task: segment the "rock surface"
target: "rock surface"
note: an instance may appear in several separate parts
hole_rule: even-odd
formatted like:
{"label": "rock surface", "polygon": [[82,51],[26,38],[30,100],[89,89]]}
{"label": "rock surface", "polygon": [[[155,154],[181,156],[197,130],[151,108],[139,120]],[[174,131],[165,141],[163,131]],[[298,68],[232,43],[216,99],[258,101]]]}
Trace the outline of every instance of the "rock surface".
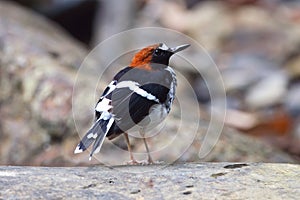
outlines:
{"label": "rock surface", "polygon": [[127,166],[107,167],[101,166],[73,168],[21,167],[0,167],[0,198],[3,199],[110,199],[298,199],[300,195],[300,165],[255,163],[248,164],[220,163],[193,163],[164,166],[160,165],[144,166]]}
{"label": "rock surface", "polygon": [[[88,165],[100,162],[95,159],[88,163],[88,152],[78,155],[72,154],[79,140],[78,134],[82,136],[93,121],[93,107],[98,96],[109,81],[112,75],[99,78],[99,73],[90,70],[76,77],[80,65],[89,51],[68,35],[59,27],[50,21],[10,2],[0,1],[0,165],[32,165],[55,166],[65,166]],[[191,102],[190,95],[186,93],[185,84],[178,84],[177,97],[182,98],[180,102],[175,102],[170,115],[165,123],[165,130],[149,141],[150,150],[154,151],[153,156],[155,160],[162,160],[172,163],[176,160],[181,161],[199,161],[198,151],[203,145],[203,139],[210,124],[204,120],[198,123],[198,119],[190,119],[191,113],[197,113],[197,102]],[[281,162],[298,162],[289,155],[257,139],[243,135],[231,129],[224,128],[221,136],[213,151],[203,160],[208,161]],[[128,160],[128,155],[124,141],[121,136],[113,145],[106,140],[99,155],[101,161],[116,165]],[[141,140],[131,138],[134,151],[138,154],[145,151]],[[99,63],[85,63],[98,69],[102,67]],[[181,117],[183,112],[189,112],[189,117]],[[77,85],[76,92],[73,91],[75,82]],[[154,152],[158,149],[164,149],[160,152]],[[74,113],[78,118],[74,121]]]}

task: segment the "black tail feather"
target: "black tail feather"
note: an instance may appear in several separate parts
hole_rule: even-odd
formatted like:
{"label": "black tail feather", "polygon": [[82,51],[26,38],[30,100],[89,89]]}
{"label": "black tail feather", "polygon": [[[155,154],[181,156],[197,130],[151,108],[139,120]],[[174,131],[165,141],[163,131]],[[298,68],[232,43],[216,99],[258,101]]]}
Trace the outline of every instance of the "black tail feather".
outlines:
{"label": "black tail feather", "polygon": [[102,119],[98,119],[85,135],[77,146],[74,152],[76,155],[76,153],[80,153],[84,151],[94,142],[95,142],[93,146],[92,150],[90,154],[90,158],[94,153],[98,153],[100,150],[102,144],[107,134],[107,133],[111,126],[113,121],[114,121],[113,118],[110,118],[106,120]]}

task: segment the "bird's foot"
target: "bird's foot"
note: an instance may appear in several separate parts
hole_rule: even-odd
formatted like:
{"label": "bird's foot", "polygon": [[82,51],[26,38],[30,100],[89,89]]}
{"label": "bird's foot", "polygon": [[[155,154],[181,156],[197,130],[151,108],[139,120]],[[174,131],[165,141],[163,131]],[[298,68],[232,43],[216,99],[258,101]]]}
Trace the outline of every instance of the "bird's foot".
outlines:
{"label": "bird's foot", "polygon": [[147,165],[162,164],[163,162],[164,161],[159,161],[147,160],[143,160],[139,161],[135,160],[130,160],[132,161],[126,162],[126,164],[131,165]]}
{"label": "bird's foot", "polygon": [[143,160],[139,161],[135,160],[132,160],[125,162],[125,164],[130,165],[145,165],[156,164],[156,162],[151,161],[147,160]]}
{"label": "bird's foot", "polygon": [[152,160],[147,159],[149,160],[145,160],[141,161],[142,165],[149,165],[162,164],[165,162],[161,161],[154,161],[151,159]]}
{"label": "bird's foot", "polygon": [[128,165],[146,165],[155,164],[152,162],[147,161],[149,160],[143,160],[139,161],[135,160],[131,160],[125,163]]}
{"label": "bird's foot", "polygon": [[148,165],[157,164],[161,164],[165,163],[162,161],[152,161],[154,160],[150,157],[149,156],[147,160],[145,160],[137,161],[137,160],[133,158],[133,157],[132,155],[130,161],[125,162],[126,165]]}
{"label": "bird's foot", "polygon": [[165,162],[161,161],[154,161],[151,159],[152,160],[147,159],[149,160],[144,160],[145,165],[151,165],[158,164],[162,164]]}
{"label": "bird's foot", "polygon": [[125,164],[130,165],[142,165],[142,163],[141,162],[134,159],[131,160],[126,162],[125,163]]}

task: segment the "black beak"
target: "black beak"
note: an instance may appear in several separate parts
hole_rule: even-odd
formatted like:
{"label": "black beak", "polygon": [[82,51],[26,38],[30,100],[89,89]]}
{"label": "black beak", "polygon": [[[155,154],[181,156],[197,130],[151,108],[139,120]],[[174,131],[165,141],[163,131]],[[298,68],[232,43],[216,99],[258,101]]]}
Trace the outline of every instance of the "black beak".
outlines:
{"label": "black beak", "polygon": [[185,45],[176,46],[178,47],[170,48],[169,52],[170,50],[172,53],[176,53],[185,49],[189,47],[191,45],[189,44],[183,44]]}

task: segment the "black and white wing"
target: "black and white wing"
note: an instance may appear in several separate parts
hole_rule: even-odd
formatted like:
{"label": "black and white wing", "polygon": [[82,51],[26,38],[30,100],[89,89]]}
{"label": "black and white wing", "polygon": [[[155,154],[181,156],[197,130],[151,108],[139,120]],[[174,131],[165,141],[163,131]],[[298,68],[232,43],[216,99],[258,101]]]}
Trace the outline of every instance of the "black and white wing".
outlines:
{"label": "black and white wing", "polygon": [[104,140],[107,134],[110,130],[114,123],[114,118],[112,112],[111,114],[112,106],[111,99],[112,93],[115,89],[119,78],[120,76],[130,69],[126,68],[122,70],[115,76],[113,81],[108,85],[99,99],[95,107],[95,122],[85,135],[77,146],[74,152],[75,154],[80,153],[84,151],[94,142],[92,150],[90,154],[90,160],[94,153],[98,153],[100,150]]}
{"label": "black and white wing", "polygon": [[[115,132],[124,132],[136,125],[140,125],[144,126],[151,123],[151,119],[145,117],[151,117],[150,113],[154,110],[158,110],[157,114],[161,114],[161,117],[157,115],[154,117],[159,120],[164,118],[167,115],[168,111],[164,104],[168,99],[168,95],[170,91],[171,82],[173,81],[173,77],[169,71],[160,71],[154,72],[136,68],[131,70],[132,74],[128,73],[124,76],[119,79],[115,89],[112,94],[112,105],[113,107],[112,112],[115,118],[116,126],[112,128],[116,128]],[[139,124],[142,120],[143,124]],[[117,130],[119,129],[123,131]]]}
{"label": "black and white wing", "polygon": [[[147,117],[151,115],[150,112],[154,110],[158,110],[155,116],[159,121],[165,117],[169,110],[170,109],[166,106],[166,102],[170,101],[170,93],[173,89],[171,83],[174,82],[174,76],[167,70],[154,72],[136,68],[126,67],[117,74],[111,83],[107,86],[95,107],[95,122],[78,145],[74,152],[75,153],[80,153],[84,151],[94,142],[90,157],[91,158],[93,154],[99,152],[105,137],[113,138],[126,131],[138,124]],[[163,116],[159,118],[158,113]]]}
{"label": "black and white wing", "polygon": [[90,160],[94,153],[98,153],[100,150],[104,140],[113,123],[114,123],[114,119],[110,111],[111,111],[112,105],[111,107],[111,102],[110,95],[115,88],[117,81],[113,80],[106,88],[97,103],[95,107],[95,121],[91,128],[88,131],[77,146],[74,152],[76,155],[76,153],[80,153],[84,151],[94,142],[94,144],[92,150],[90,154]]}

